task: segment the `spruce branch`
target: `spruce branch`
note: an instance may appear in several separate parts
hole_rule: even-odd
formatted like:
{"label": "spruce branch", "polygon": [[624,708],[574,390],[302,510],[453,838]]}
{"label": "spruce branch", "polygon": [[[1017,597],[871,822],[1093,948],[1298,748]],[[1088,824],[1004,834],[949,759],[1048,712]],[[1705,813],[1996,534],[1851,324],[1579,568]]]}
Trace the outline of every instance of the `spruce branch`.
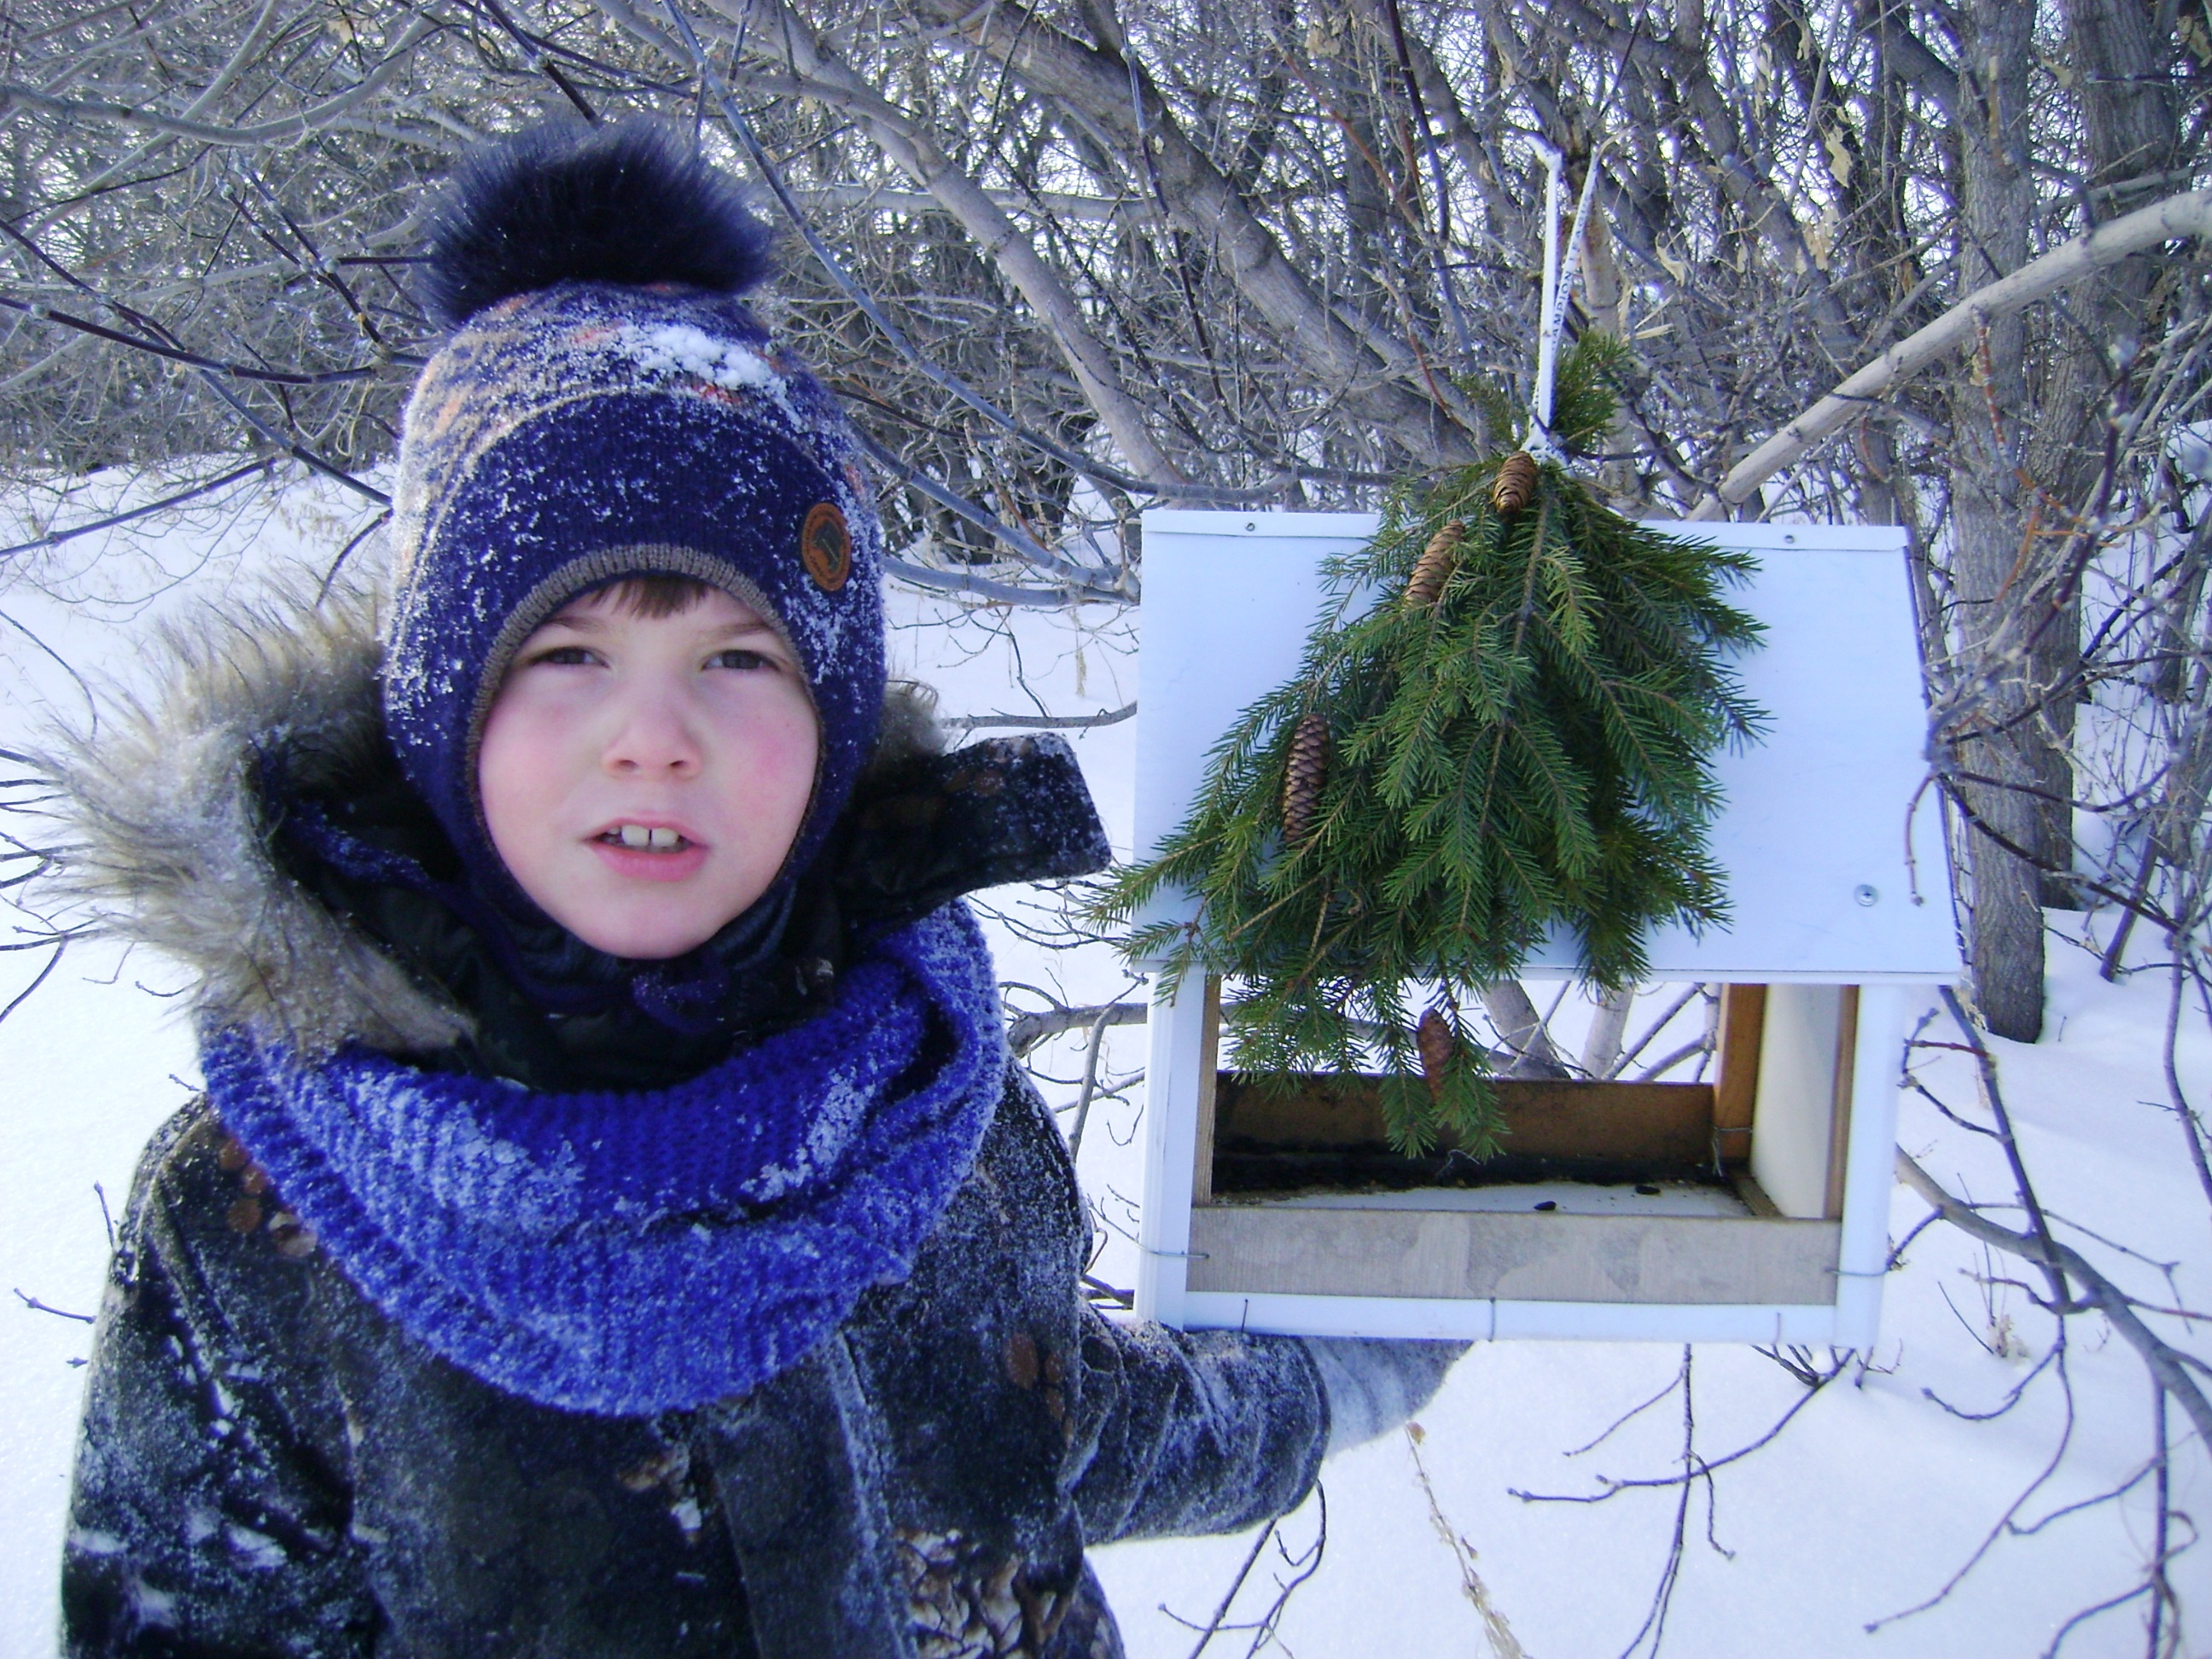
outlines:
{"label": "spruce branch", "polygon": [[[1705,834],[1721,804],[1710,763],[1719,750],[1756,739],[1764,717],[1743,696],[1729,656],[1756,643],[1760,627],[1723,597],[1751,568],[1747,556],[1669,537],[1614,514],[1559,464],[1497,456],[1395,495],[1371,543],[1324,566],[1325,598],[1294,677],[1243,711],[1216,746],[1191,813],[1149,863],[1121,870],[1104,888],[1100,914],[1123,924],[1154,896],[1178,887],[1198,896],[1196,920],[1134,928],[1122,942],[1133,957],[1163,962],[1172,983],[1194,969],[1237,981],[1224,1015],[1238,1070],[1263,1076],[1381,1068],[1385,1117],[1394,1142],[1416,1152],[1448,1135],[1477,1158],[1497,1152],[1500,1122],[1486,1081],[1487,1049],[1459,1031],[1460,994],[1511,977],[1555,927],[1574,939],[1587,975],[1609,988],[1644,978],[1653,927],[1724,921],[1727,901]],[[1506,476],[1531,475],[1527,497],[1498,501]]]}

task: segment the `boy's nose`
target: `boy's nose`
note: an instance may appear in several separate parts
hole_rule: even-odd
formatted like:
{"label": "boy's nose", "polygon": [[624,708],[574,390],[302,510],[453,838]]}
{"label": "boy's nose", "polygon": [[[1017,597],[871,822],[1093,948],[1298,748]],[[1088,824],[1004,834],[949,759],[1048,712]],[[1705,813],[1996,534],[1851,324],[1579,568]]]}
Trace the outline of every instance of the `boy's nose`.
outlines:
{"label": "boy's nose", "polygon": [[603,763],[609,771],[623,775],[688,776],[698,772],[703,757],[695,732],[677,699],[664,694],[647,690],[626,700],[611,738],[603,754]]}

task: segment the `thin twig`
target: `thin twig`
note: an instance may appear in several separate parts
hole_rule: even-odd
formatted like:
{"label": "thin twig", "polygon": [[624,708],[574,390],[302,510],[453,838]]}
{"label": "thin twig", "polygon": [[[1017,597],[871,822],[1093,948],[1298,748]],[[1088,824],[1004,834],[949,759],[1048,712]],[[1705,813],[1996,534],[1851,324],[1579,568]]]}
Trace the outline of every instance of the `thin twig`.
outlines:
{"label": "thin twig", "polygon": [[2067,1304],[2066,1311],[2094,1310],[2105,1314],[2116,1331],[2138,1352],[2160,1383],[2183,1408],[2205,1443],[2212,1444],[2212,1404],[2185,1370],[2191,1358],[2162,1341],[2137,1316],[2135,1303],[2075,1250],[2046,1237],[2041,1239],[2002,1228],[1945,1189],[1900,1147],[1896,1153],[1897,1176],[1932,1206],[1946,1221],[1982,1242],[2051,1271],[2062,1270],[2081,1282],[2084,1292],[2077,1303]]}
{"label": "thin twig", "polygon": [[1111,1005],[1101,1009],[1090,1030],[1080,1093],[1075,1109],[1075,1121],[1069,1137],[1069,1154],[1071,1160],[1079,1158],[1091,1109],[1097,1091],[1098,1066],[1107,1028],[1115,1022],[1120,1005]]}
{"label": "thin twig", "polygon": [[0,559],[31,551],[58,547],[73,540],[176,507],[252,475],[266,473],[266,464],[258,458],[216,477],[154,502],[64,530],[51,531],[38,538],[0,549]]}
{"label": "thin twig", "polygon": [[69,936],[64,936],[54,944],[53,953],[28,986],[0,1009],[0,1023],[3,1021],[34,994],[51,975],[62,959],[70,941]]}
{"label": "thin twig", "polygon": [[1488,1589],[1475,1567],[1476,1551],[1448,1522],[1419,1452],[1424,1432],[1418,1423],[1407,1423],[1405,1435],[1418,1481],[1426,1499],[1432,1528],[1451,1554],[1460,1573],[1462,1590],[1480,1617],[1494,1659],[1525,1659],[1525,1654],[1504,1613],[1492,1602]]}
{"label": "thin twig", "polygon": [[29,1310],[52,1315],[69,1320],[90,1324],[96,1322],[96,1316],[70,1312],[52,1307],[34,1297],[27,1295],[19,1288],[15,1288],[12,1292]]}
{"label": "thin twig", "polygon": [[1123,722],[1135,716],[1138,705],[1133,701],[1120,708],[1087,715],[1004,714],[997,714],[939,718],[937,725],[949,731],[966,732],[988,728],[1055,730],[1095,729]]}

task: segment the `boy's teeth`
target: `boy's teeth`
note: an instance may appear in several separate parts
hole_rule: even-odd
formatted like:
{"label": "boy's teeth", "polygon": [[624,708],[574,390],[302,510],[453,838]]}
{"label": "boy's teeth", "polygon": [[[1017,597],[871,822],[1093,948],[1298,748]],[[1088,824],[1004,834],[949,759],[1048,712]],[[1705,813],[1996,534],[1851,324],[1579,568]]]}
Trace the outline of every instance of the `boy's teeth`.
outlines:
{"label": "boy's teeth", "polygon": [[650,831],[650,844],[655,849],[669,850],[675,848],[682,839],[678,833],[671,829],[655,828]]}
{"label": "boy's teeth", "polygon": [[646,848],[650,844],[651,832],[643,826],[635,824],[623,824],[619,827],[618,833],[622,844],[628,848]]}
{"label": "boy's teeth", "polygon": [[649,828],[634,823],[624,823],[617,827],[614,833],[620,844],[628,848],[673,851],[684,844],[684,839],[680,833],[672,829],[659,827]]}

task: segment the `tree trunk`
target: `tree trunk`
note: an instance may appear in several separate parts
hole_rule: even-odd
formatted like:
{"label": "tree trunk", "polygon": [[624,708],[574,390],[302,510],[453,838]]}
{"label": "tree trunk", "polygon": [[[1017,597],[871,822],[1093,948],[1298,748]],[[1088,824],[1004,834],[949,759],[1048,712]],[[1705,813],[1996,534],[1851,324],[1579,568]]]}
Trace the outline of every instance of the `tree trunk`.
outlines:
{"label": "tree trunk", "polygon": [[[1956,635],[1963,680],[1980,683],[1984,696],[1966,723],[1982,734],[1959,741],[1955,755],[1962,770],[1992,781],[1962,785],[1973,817],[2016,848],[2035,850],[2046,823],[2030,793],[2041,775],[2032,723],[2021,720],[2034,699],[2032,669],[2004,621],[2019,598],[2027,544],[2021,463],[2028,423],[2025,319],[2017,314],[1992,319],[1953,380],[1951,495]],[[1955,289],[1966,294],[2025,264],[2035,203],[2027,157],[2027,114],[2033,9],[2010,0],[1976,0],[1960,10],[1960,118],[1955,126],[1958,215]],[[2043,927],[2038,871],[1978,829],[1966,836],[1972,902],[1969,943],[1975,996],[1991,1031],[2033,1042],[2042,1030],[2044,978]]]}
{"label": "tree trunk", "polygon": [[1581,1066],[1587,1076],[1597,1079],[1610,1079],[1618,1066],[1636,990],[1632,985],[1602,994],[1586,1039]]}
{"label": "tree trunk", "polygon": [[1558,1080],[1571,1075],[1553,1048],[1542,1019],[1523,987],[1516,981],[1502,981],[1480,987],[1480,997],[1501,1040],[1515,1058],[1501,1074],[1508,1079]]}
{"label": "tree trunk", "polygon": [[[2158,9],[2140,0],[2067,0],[2066,23],[2085,129],[2090,212],[2098,222],[2116,217],[2162,193],[2180,150],[2179,98],[2165,67],[2169,43],[2160,39]],[[2063,453],[2045,457],[2031,447],[2030,476],[2048,480],[2059,501],[2078,507],[2094,495],[2101,463],[2100,427],[2107,366],[2100,353],[2119,341],[2148,338],[2154,264],[2137,258],[2097,276],[2077,302],[2089,325],[2089,337],[2063,355],[2052,378],[2071,396],[2043,398],[2036,430],[2065,444]],[[2053,689],[2045,726],[2051,740],[2039,754],[2039,787],[2069,799],[2042,801],[2039,850],[2063,870],[2072,863],[2071,747],[2080,666],[2081,623],[2078,600],[2044,633],[2033,666],[2038,683]],[[2081,902],[2063,878],[2045,878],[2044,903],[2076,908]]]}

